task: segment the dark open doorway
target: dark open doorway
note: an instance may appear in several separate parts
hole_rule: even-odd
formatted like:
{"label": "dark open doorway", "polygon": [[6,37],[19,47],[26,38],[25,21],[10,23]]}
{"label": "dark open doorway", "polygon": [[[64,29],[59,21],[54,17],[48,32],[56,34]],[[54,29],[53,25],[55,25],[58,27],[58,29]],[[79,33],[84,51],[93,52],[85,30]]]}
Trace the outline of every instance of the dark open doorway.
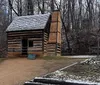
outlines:
{"label": "dark open doorway", "polygon": [[27,44],[27,39],[22,39],[22,55],[27,55],[27,48],[28,42]]}

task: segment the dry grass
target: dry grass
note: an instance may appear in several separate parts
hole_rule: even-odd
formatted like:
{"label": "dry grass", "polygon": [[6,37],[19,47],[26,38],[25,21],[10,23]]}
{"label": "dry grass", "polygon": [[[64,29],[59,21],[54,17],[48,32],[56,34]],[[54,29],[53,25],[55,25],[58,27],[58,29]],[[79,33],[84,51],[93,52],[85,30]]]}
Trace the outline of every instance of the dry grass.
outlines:
{"label": "dry grass", "polygon": [[43,57],[38,57],[38,59],[51,60],[84,60],[88,58],[73,58],[61,56],[45,56]]}
{"label": "dry grass", "polygon": [[0,58],[0,63],[1,63],[5,60],[7,59],[5,58]]}

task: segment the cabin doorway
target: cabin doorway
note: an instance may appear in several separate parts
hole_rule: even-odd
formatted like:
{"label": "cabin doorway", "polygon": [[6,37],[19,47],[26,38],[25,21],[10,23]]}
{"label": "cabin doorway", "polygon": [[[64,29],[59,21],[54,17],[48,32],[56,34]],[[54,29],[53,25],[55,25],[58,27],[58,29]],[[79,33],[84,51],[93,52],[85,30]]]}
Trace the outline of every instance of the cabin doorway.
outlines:
{"label": "cabin doorway", "polygon": [[27,50],[28,44],[27,39],[22,39],[22,55],[27,55]]}

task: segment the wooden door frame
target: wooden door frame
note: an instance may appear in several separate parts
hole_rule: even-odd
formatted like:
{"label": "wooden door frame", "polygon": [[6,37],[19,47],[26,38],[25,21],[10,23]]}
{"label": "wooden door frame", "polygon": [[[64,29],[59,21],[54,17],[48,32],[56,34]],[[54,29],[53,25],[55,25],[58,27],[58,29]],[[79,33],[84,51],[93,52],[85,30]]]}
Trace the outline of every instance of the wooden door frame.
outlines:
{"label": "wooden door frame", "polygon": [[[21,42],[22,44],[22,48],[21,46],[22,51],[22,55],[27,55],[28,53],[28,39],[26,38],[22,38]],[[23,45],[23,40],[25,40],[26,46],[24,47]],[[24,53],[23,48],[23,47],[26,49],[26,53]]]}

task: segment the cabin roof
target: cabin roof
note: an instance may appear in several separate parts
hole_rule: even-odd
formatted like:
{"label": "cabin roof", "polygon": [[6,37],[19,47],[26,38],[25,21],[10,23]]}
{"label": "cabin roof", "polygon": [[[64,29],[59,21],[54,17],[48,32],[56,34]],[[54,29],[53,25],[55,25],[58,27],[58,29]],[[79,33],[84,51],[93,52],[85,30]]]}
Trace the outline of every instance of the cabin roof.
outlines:
{"label": "cabin roof", "polygon": [[16,17],[8,27],[6,31],[16,31],[29,30],[42,29],[44,29],[49,18],[50,14],[41,14],[37,15],[33,15],[25,16]]}

